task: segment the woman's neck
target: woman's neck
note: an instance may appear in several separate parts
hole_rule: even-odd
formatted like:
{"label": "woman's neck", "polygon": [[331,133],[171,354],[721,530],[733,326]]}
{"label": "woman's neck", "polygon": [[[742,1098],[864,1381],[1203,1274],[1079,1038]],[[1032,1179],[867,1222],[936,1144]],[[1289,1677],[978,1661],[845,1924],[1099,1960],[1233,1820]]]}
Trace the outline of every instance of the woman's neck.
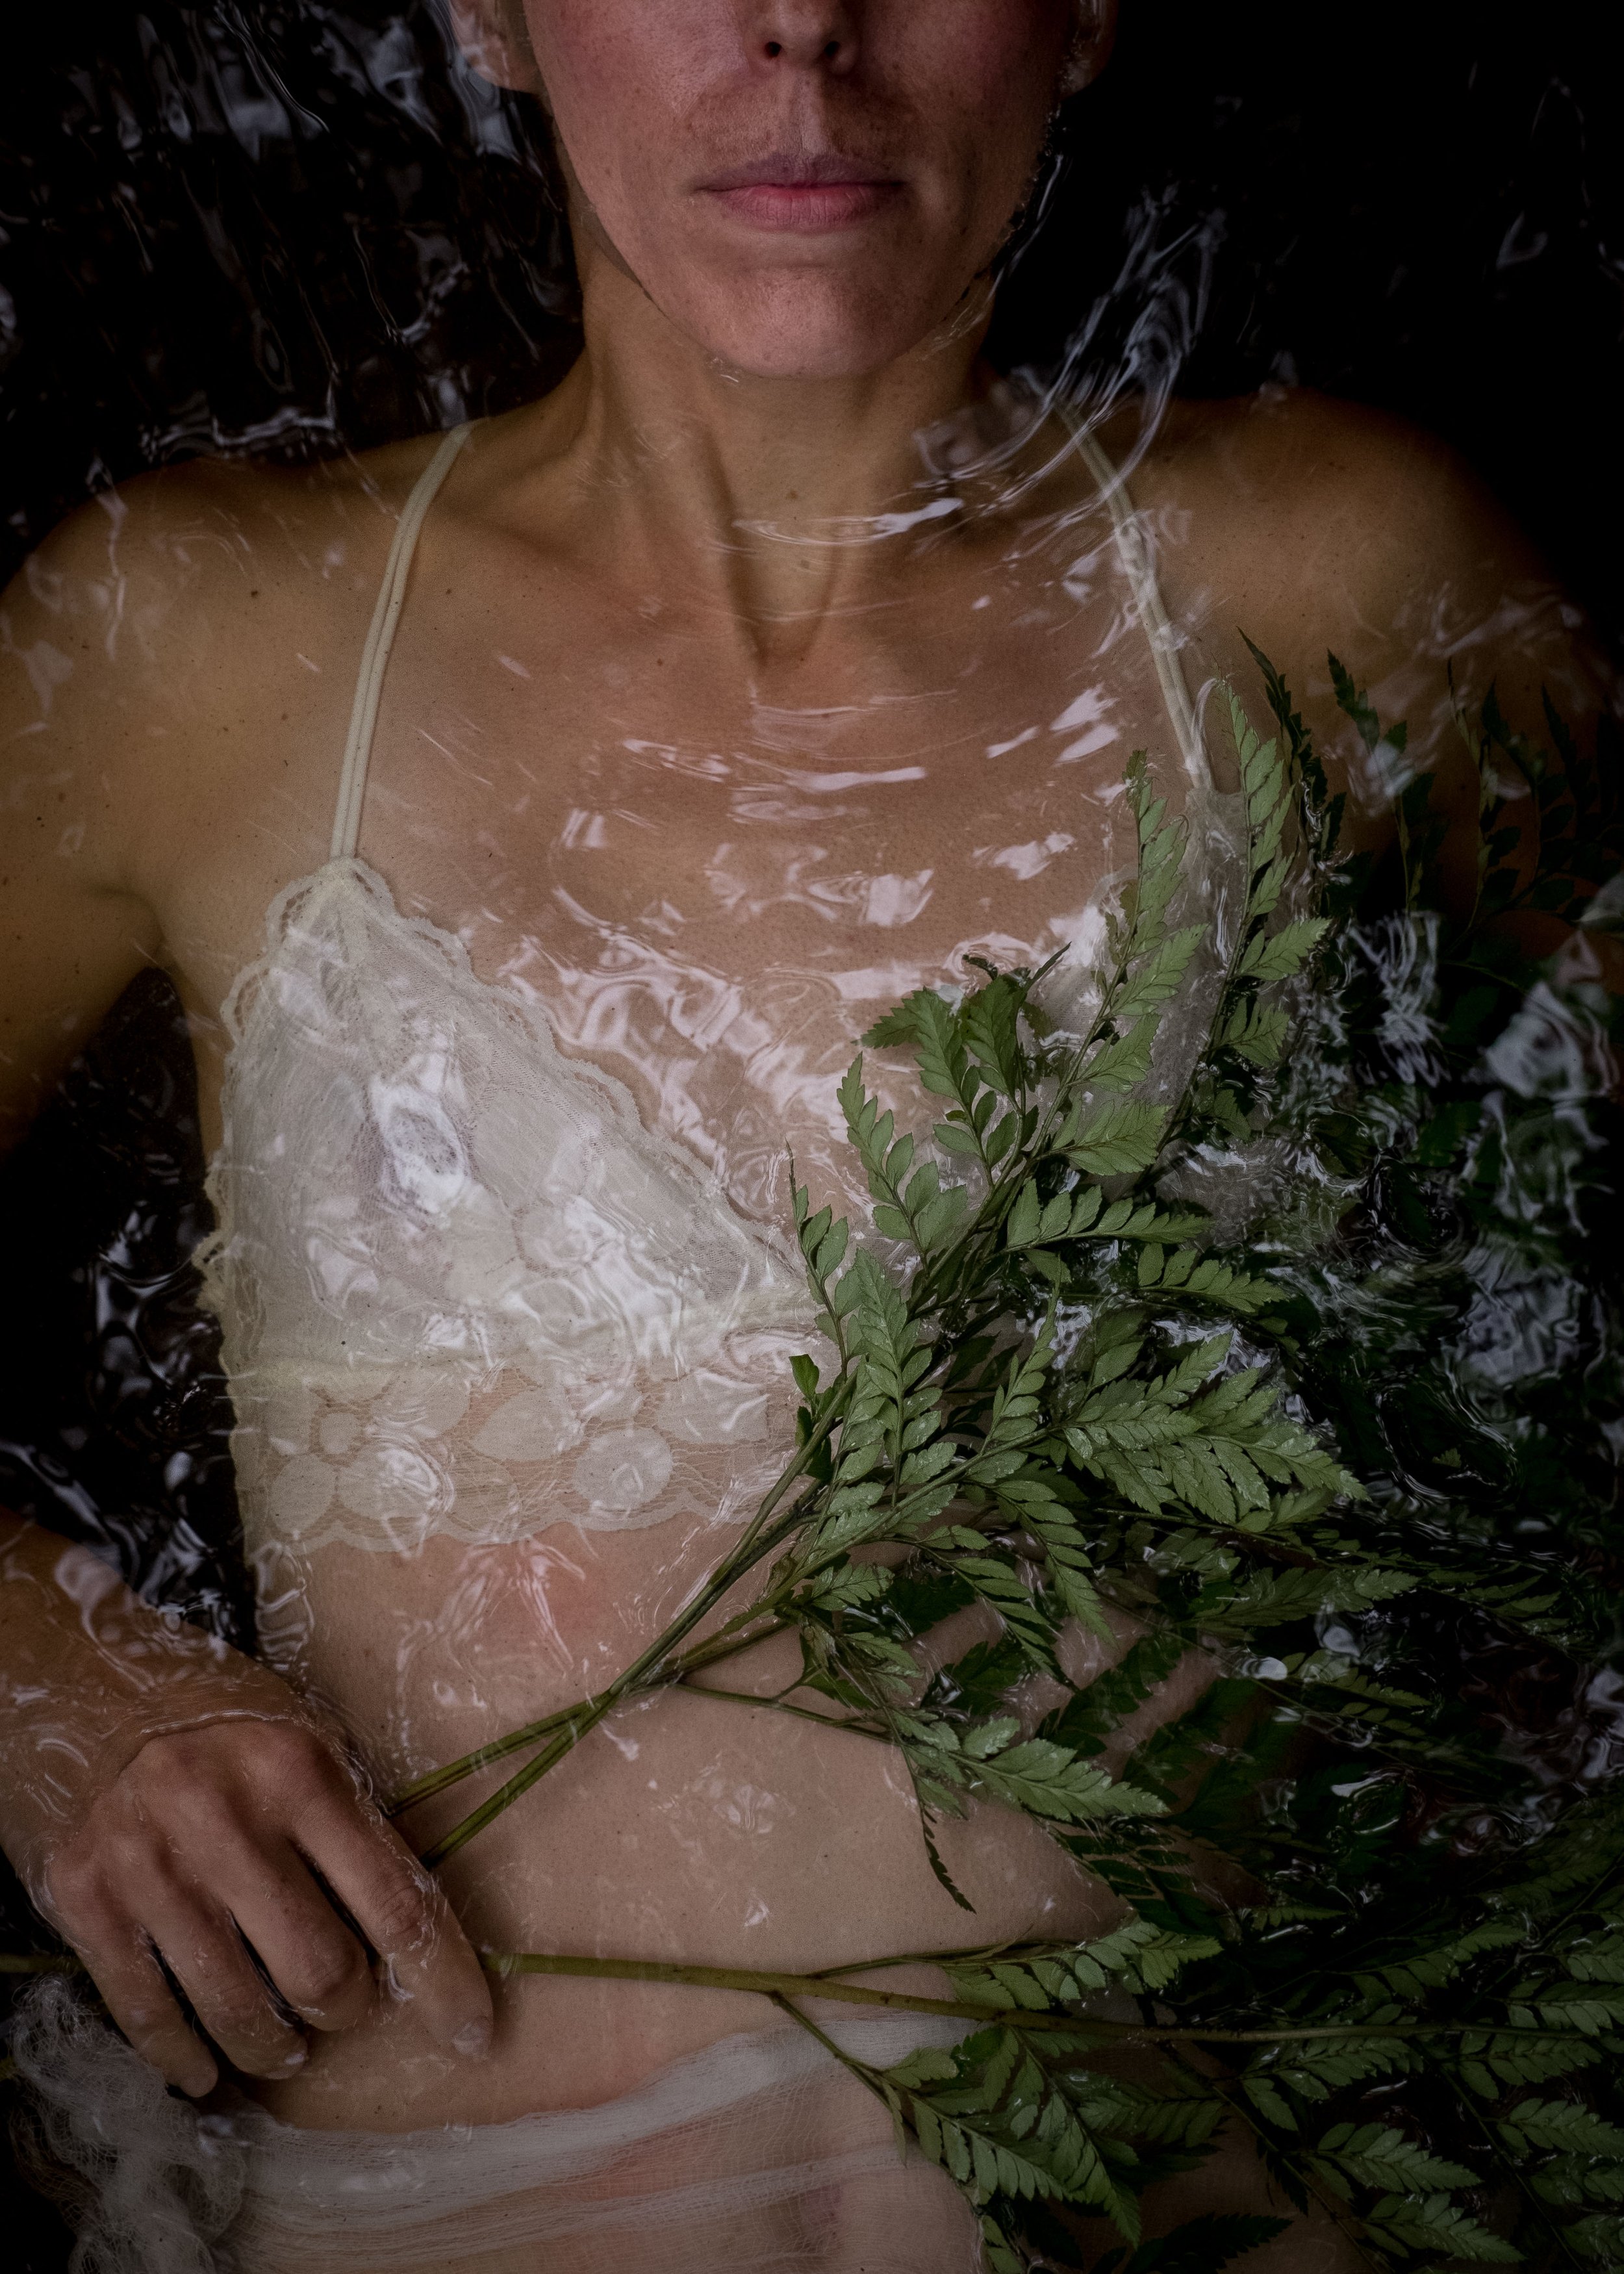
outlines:
{"label": "woman's neck", "polygon": [[652,591],[680,587],[695,604],[731,615],[742,642],[758,654],[806,651],[825,620],[893,596],[899,554],[914,531],[953,516],[955,487],[927,458],[921,439],[985,400],[989,378],[978,358],[990,301],[893,365],[857,377],[759,380],[727,370],[676,330],[625,273],[598,260],[585,278],[585,352],[547,406],[548,485],[562,478],[573,493],[574,518],[620,581]]}

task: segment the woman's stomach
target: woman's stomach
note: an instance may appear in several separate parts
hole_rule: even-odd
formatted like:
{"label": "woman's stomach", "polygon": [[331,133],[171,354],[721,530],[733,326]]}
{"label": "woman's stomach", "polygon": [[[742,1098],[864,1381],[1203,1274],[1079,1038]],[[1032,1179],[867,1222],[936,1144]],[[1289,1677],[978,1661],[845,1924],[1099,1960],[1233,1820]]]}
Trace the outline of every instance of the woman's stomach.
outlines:
{"label": "woman's stomach", "polygon": [[[442,1883],[475,1948],[800,1973],[907,1954],[1102,1930],[1118,1907],[1028,1820],[989,1804],[936,1826],[941,1855],[974,1913],[959,1909],[932,1871],[903,1759],[888,1745],[715,1689],[766,1699],[795,1682],[799,1646],[781,1635],[714,1668],[701,1688],[670,1689],[619,1707],[548,1773],[440,1866]],[[370,1553],[332,1542],[304,1556],[285,1547],[261,1557],[262,1629],[271,1660],[342,1721],[383,1793],[605,1686],[662,1632],[738,1531],[677,1521],[635,1532],[596,1533],[558,1524],[520,1543],[485,1548],[437,1537],[410,1555]],[[782,2016],[759,1994],[677,1984],[528,1976],[495,1980],[496,2033],[489,2057],[469,2061],[438,2049],[386,1986],[368,2022],[340,2036],[319,2037],[297,2078],[256,2092],[275,2113],[296,2125],[402,2130],[590,2106],[628,2093],[664,2066],[739,2031],[781,2025]],[[398,1824],[419,1852],[439,1841],[517,1766],[512,1758],[414,1808]],[[883,1975],[883,1986],[940,1994],[940,1976],[927,1964]]]}

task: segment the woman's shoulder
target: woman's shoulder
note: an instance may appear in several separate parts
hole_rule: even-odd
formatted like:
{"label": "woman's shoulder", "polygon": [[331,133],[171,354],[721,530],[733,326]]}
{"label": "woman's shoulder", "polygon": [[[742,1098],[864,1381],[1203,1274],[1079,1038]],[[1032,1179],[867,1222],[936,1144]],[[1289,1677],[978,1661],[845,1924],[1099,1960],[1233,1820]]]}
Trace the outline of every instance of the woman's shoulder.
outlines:
{"label": "woman's shoulder", "polygon": [[347,708],[360,648],[401,504],[436,440],[432,436],[354,456],[295,467],[229,457],[197,459],[147,473],[94,496],[50,532],[0,597],[0,733],[48,742],[56,764],[71,771],[90,752],[102,800],[133,792],[145,813],[168,815],[171,798],[241,762],[253,764],[270,730],[320,723]]}
{"label": "woman's shoulder", "polygon": [[1385,613],[1410,593],[1468,579],[1548,576],[1537,552],[1464,457],[1437,435],[1391,412],[1303,388],[1270,385],[1242,396],[1214,400],[1181,399],[1169,403],[1144,451],[1137,482],[1147,502],[1174,503],[1192,516],[1191,540],[1244,553],[1254,577],[1273,575],[1310,603],[1329,592],[1371,600]]}
{"label": "woman's shoulder", "polygon": [[1440,714],[1453,709],[1447,678],[1453,672],[1457,696],[1479,700],[1492,679],[1538,706],[1541,681],[1565,687],[1583,708],[1594,704],[1600,666],[1578,611],[1564,597],[1553,570],[1477,471],[1441,438],[1388,412],[1299,388],[1267,387],[1239,398],[1170,403],[1133,471],[1134,493],[1163,533],[1162,560],[1192,612],[1243,627],[1259,646],[1327,686],[1326,651],[1333,646],[1359,684],[1394,680],[1395,697],[1429,681]]}
{"label": "woman's shoulder", "polygon": [[1427,463],[1438,469],[1452,462],[1448,447],[1422,427],[1390,411],[1302,385],[1269,382],[1250,392],[1222,397],[1172,396],[1148,429],[1148,462],[1194,464],[1216,453],[1237,467],[1285,463],[1318,479],[1335,480],[1339,471],[1357,471],[1379,463]]}
{"label": "woman's shoulder", "polygon": [[1435,770],[1435,799],[1449,814],[1475,812],[1476,778],[1462,750],[1456,721],[1493,689],[1512,724],[1539,736],[1547,695],[1581,734],[1617,694],[1608,663],[1551,568],[1476,470],[1442,439],[1389,412],[1304,388],[1269,386],[1239,398],[1172,401],[1154,425],[1119,416],[1113,441],[1126,463],[1133,499],[1153,527],[1164,593],[1208,674],[1251,697],[1259,694],[1248,641],[1281,671],[1336,779],[1352,791],[1356,820],[1374,842],[1387,832],[1393,785],[1375,773],[1336,697],[1333,657],[1387,723],[1406,720],[1415,767]]}
{"label": "woman's shoulder", "polygon": [[324,857],[358,659],[400,508],[435,437],[306,468],[205,459],[151,472],[97,496],[66,519],[28,559],[0,600],[0,813],[7,817],[7,911],[45,945],[107,933],[105,965],[125,976],[131,941],[180,969],[199,961],[199,1000],[252,952],[262,910],[286,876]]}
{"label": "woman's shoulder", "polygon": [[228,652],[240,661],[239,635],[278,609],[330,616],[349,591],[373,584],[404,495],[439,439],[431,435],[355,455],[292,466],[237,456],[201,457],[156,469],[100,493],[64,519],[31,556],[4,598],[6,613],[49,616],[67,637],[99,626],[111,636],[109,657],[132,670],[173,664],[167,643],[177,640],[193,654],[199,629],[213,629],[231,643]]}

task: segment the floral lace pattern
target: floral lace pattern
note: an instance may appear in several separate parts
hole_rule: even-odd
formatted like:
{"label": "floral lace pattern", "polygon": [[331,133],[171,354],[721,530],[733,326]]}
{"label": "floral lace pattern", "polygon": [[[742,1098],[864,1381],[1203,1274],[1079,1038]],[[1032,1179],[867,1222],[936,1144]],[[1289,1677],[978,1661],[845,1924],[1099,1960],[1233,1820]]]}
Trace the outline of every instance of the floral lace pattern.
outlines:
{"label": "floral lace pattern", "polygon": [[247,1546],[342,1539],[360,1548],[407,1549],[436,1532],[481,1543],[517,1540],[560,1521],[602,1531],[642,1527],[679,1514],[724,1523],[739,1516],[772,1482],[793,1433],[786,1356],[814,1345],[812,1306],[792,1249],[741,1216],[692,1156],[643,1126],[628,1093],[607,1074],[561,1055],[539,1010],[476,975],[458,939],[398,911],[382,879],[358,860],[337,860],[287,889],[270,912],[267,954],[239,978],[224,1013],[233,1044],[223,1098],[224,1134],[208,1180],[219,1228],[199,1255],[238,1417],[233,1441]]}

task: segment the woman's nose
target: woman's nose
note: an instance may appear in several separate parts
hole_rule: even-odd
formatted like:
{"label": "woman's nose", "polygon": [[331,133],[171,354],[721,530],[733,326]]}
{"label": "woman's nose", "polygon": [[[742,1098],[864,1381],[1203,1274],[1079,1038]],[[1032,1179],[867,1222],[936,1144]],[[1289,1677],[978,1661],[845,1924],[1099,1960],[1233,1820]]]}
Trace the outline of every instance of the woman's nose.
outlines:
{"label": "woman's nose", "polygon": [[758,63],[808,68],[817,66],[843,74],[851,71],[858,56],[857,8],[836,0],[769,0],[751,11],[756,19],[750,44]]}

